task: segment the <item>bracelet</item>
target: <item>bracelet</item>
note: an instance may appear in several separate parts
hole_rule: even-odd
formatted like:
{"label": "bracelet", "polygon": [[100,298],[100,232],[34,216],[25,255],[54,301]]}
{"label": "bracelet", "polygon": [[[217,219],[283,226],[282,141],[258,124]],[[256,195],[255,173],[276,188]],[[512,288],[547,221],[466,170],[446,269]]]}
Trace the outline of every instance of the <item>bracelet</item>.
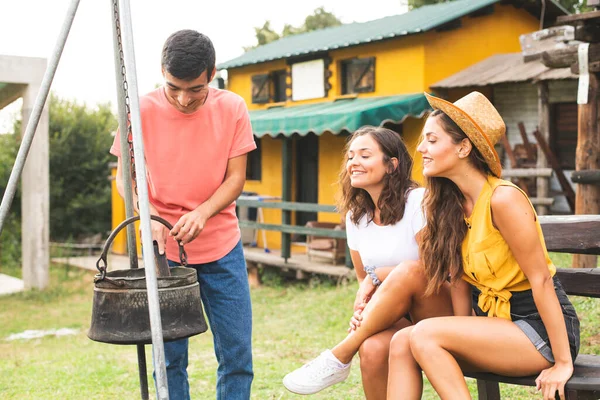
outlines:
{"label": "bracelet", "polygon": [[364,266],[364,270],[369,277],[371,278],[373,285],[377,287],[377,286],[381,285],[381,282],[377,276],[375,272],[375,267],[371,266]]}

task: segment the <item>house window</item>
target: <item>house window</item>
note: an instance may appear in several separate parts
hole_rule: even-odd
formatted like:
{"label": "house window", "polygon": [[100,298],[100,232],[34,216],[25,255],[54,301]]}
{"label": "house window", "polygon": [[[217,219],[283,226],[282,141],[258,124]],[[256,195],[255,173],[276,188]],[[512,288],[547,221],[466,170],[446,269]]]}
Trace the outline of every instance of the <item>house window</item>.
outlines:
{"label": "house window", "polygon": [[287,100],[286,91],[287,84],[286,82],[287,70],[279,70],[271,73],[271,77],[270,78],[273,85],[272,98],[274,102],[283,102]]}
{"label": "house window", "polygon": [[342,94],[346,94],[372,92],[375,90],[375,57],[370,57],[368,58],[357,58],[341,61],[341,84]]}
{"label": "house window", "polygon": [[260,74],[252,76],[252,85],[251,89],[252,99],[252,103],[261,104],[268,103],[270,99],[269,80],[269,74]]}
{"label": "house window", "polygon": [[292,85],[292,100],[297,101],[318,98],[322,98],[326,96],[325,78],[326,64],[325,59],[317,59],[313,60],[294,63],[291,65]]}
{"label": "house window", "polygon": [[246,180],[255,180],[260,181],[262,177],[262,160],[261,139],[255,137],[257,148],[249,153],[247,157]]}
{"label": "house window", "polygon": [[287,74],[286,70],[280,70],[265,74],[260,74],[252,76],[252,103],[257,104],[263,104],[271,102],[281,102],[286,101],[286,78]]}

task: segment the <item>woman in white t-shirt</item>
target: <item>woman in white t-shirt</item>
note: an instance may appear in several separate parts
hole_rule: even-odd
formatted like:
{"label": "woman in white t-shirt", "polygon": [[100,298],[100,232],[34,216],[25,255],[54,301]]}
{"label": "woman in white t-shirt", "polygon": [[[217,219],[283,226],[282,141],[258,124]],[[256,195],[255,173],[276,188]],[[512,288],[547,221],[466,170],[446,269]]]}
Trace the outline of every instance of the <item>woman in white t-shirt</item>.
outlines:
{"label": "woman in white t-shirt", "polygon": [[[357,350],[360,354],[360,362],[363,386],[367,399],[385,399],[388,379],[388,357],[391,338],[398,331],[412,323],[404,316],[416,306],[418,320],[429,312],[424,310],[426,304],[437,315],[451,315],[449,299],[446,292],[423,299],[421,293],[426,284],[419,259],[417,242],[415,237],[425,223],[420,206],[424,192],[411,178],[413,162],[403,142],[398,134],[386,128],[366,126],[356,131],[350,139],[346,148],[346,159],[340,175],[341,195],[338,208],[346,217],[347,240],[359,285],[354,306],[354,314],[351,320],[348,338],[360,336],[360,340],[354,338],[323,353],[313,361],[285,376],[283,383],[287,389],[298,394],[312,394],[346,379],[350,371],[351,358]],[[385,295],[386,307],[400,304],[407,309],[395,316],[396,311],[380,310],[366,329],[360,328],[363,317],[363,311],[378,288],[388,278],[396,282],[386,282],[385,290],[393,295]],[[404,290],[390,290],[396,286]],[[370,313],[366,308],[364,318]]]}
{"label": "woman in white t-shirt", "polygon": [[[417,243],[415,237],[424,225],[421,203],[424,193],[411,178],[412,168],[412,160],[399,135],[384,128],[367,134],[358,131],[348,150],[348,169],[344,169],[341,174],[342,196],[339,207],[342,212],[346,212],[346,223],[347,241],[359,285],[354,306],[355,314],[350,323],[350,330],[354,330],[360,323],[360,315],[375,289],[372,277],[367,276],[366,269],[381,281],[385,279],[391,270],[404,261],[419,259]],[[411,324],[408,319],[402,318],[389,328],[368,338],[359,348],[361,374],[365,396],[369,399],[385,399],[388,374],[388,358],[391,339],[397,331]],[[371,152],[363,149],[377,146],[383,148],[384,162],[369,154],[366,159],[362,153]],[[373,205],[380,199],[384,205],[383,210]],[[381,176],[381,172],[387,172],[385,166],[387,158],[388,170],[394,171]],[[363,171],[374,171],[376,174],[364,174]]]}

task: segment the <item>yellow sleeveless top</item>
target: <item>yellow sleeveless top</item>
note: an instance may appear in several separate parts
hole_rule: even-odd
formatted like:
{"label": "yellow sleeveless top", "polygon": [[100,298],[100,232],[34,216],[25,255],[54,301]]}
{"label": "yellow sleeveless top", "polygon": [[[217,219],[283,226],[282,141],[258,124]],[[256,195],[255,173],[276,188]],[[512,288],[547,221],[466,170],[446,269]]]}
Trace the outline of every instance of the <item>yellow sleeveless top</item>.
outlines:
{"label": "yellow sleeveless top", "polygon": [[[463,274],[462,279],[478,288],[481,292],[478,299],[478,306],[491,317],[500,317],[510,320],[510,304],[511,292],[531,289],[530,284],[500,232],[493,226],[491,210],[491,198],[494,191],[498,186],[512,186],[523,192],[520,188],[510,182],[489,175],[487,180],[473,208],[471,216],[464,219],[468,227],[466,236],[462,244]],[[556,273],[556,268],[549,258],[540,224],[534,209],[538,234],[542,245],[548,267],[552,276]]]}

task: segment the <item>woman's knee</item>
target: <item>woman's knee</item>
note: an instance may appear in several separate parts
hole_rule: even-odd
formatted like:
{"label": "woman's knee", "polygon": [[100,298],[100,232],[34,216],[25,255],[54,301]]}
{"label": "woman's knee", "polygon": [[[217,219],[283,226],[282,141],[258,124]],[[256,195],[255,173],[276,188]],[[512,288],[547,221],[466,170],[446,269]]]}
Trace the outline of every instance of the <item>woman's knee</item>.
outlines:
{"label": "woman's knee", "polygon": [[373,369],[378,370],[383,365],[387,363],[389,351],[389,337],[380,337],[378,334],[365,340],[360,347],[359,351],[361,370],[368,370]]}
{"label": "woman's knee", "polygon": [[405,359],[407,357],[413,358],[410,347],[410,339],[412,328],[411,327],[400,330],[393,337],[390,343],[389,358],[390,362],[397,360]]}
{"label": "woman's knee", "polygon": [[420,353],[421,355],[435,347],[441,345],[438,343],[437,326],[437,322],[434,317],[429,319],[423,320],[417,323],[411,331],[409,335],[409,344],[412,355],[413,354],[416,358]]}

